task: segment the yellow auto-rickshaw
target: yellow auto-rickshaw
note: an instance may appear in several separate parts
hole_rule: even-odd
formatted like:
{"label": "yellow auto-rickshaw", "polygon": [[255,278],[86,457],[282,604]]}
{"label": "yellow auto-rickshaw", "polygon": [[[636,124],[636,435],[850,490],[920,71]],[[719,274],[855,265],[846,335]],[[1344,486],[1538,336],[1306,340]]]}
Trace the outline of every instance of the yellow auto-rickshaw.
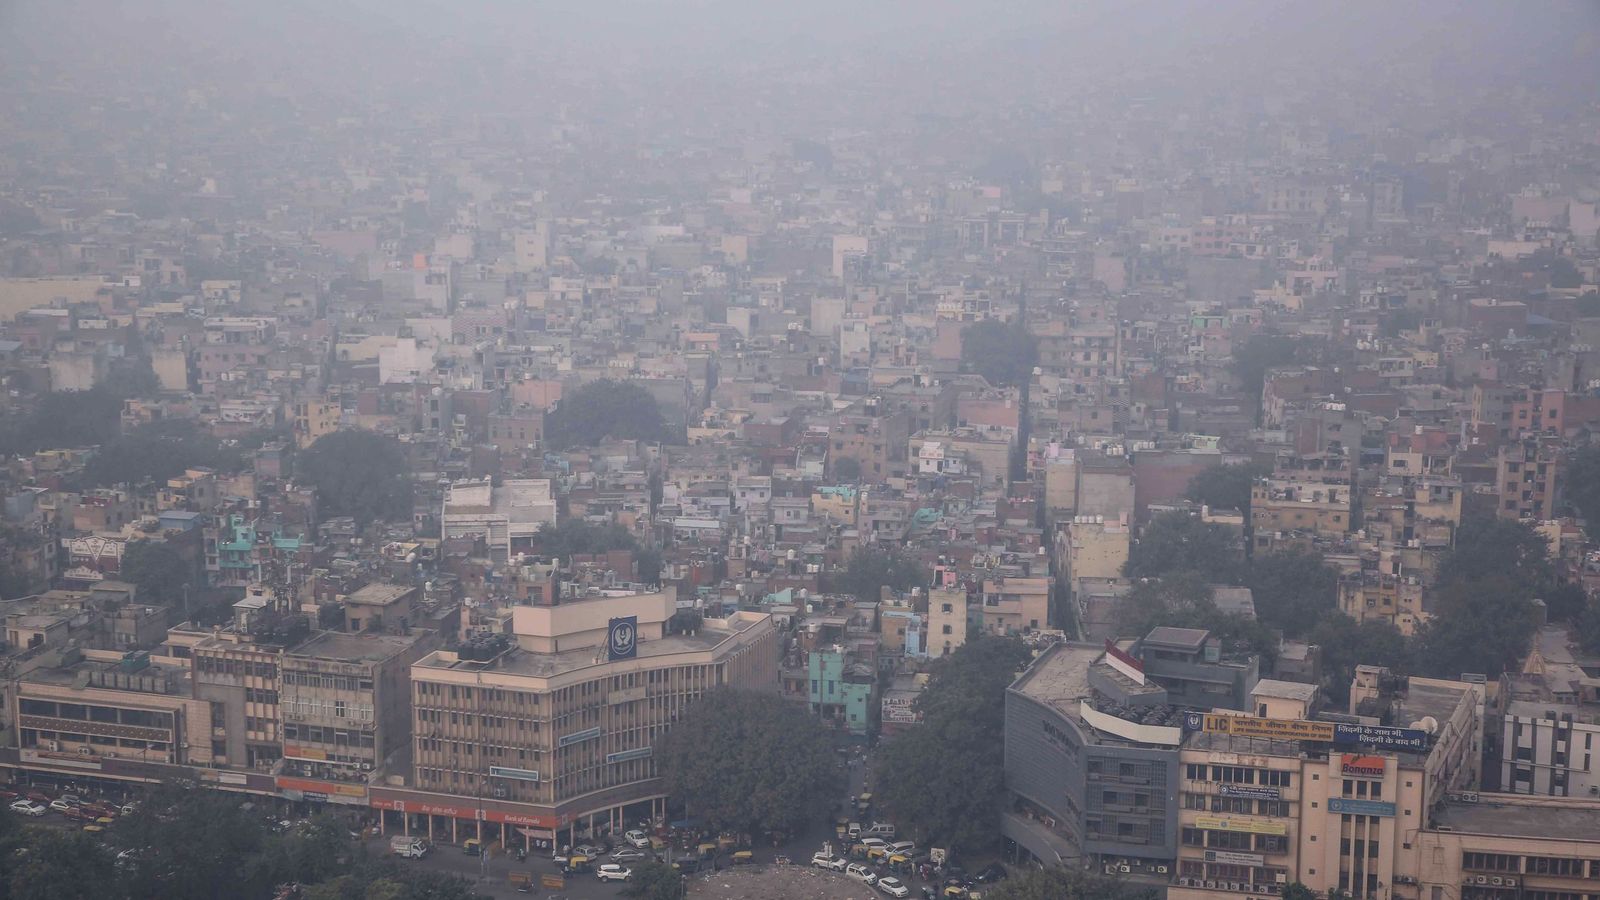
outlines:
{"label": "yellow auto-rickshaw", "polygon": [[867,850],[867,859],[870,861],[876,861],[886,859],[889,855],[889,851],[881,847],[872,847]]}
{"label": "yellow auto-rickshaw", "polygon": [[743,865],[748,865],[754,862],[753,852],[748,850],[736,851],[732,856],[732,864],[736,866]]}
{"label": "yellow auto-rickshaw", "polygon": [[482,843],[479,839],[473,838],[465,841],[462,846],[463,854],[471,856],[480,856],[483,852],[483,847]]}
{"label": "yellow auto-rickshaw", "polygon": [[888,861],[891,867],[898,873],[903,870],[909,871],[910,865],[909,858],[901,854],[893,854],[888,857]]}
{"label": "yellow auto-rickshaw", "polygon": [[968,890],[960,885],[949,885],[944,888],[942,896],[951,900],[967,900]]}
{"label": "yellow auto-rickshaw", "polygon": [[100,833],[105,831],[105,826],[93,823],[83,826],[83,831],[89,833]]}
{"label": "yellow auto-rickshaw", "polygon": [[651,836],[649,840],[651,850],[659,853],[667,848],[667,843],[661,837]]}
{"label": "yellow auto-rickshaw", "polygon": [[862,793],[857,797],[856,804],[858,811],[864,812],[871,808],[873,797],[871,793]]}
{"label": "yellow auto-rickshaw", "polygon": [[852,845],[849,852],[852,857],[865,859],[869,850],[867,844],[857,843]]}
{"label": "yellow auto-rickshaw", "polygon": [[566,868],[569,872],[576,873],[580,873],[588,871],[590,867],[590,859],[585,856],[574,856],[569,858]]}
{"label": "yellow auto-rickshaw", "polygon": [[703,860],[714,858],[718,850],[718,845],[713,842],[705,842],[698,845],[698,851],[699,857]]}

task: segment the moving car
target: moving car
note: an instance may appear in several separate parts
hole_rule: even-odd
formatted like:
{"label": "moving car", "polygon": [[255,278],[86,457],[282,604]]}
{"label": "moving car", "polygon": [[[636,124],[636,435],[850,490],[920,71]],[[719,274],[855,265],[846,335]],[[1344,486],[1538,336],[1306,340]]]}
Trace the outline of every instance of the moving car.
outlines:
{"label": "moving car", "polygon": [[870,827],[863,830],[861,834],[880,838],[891,841],[894,840],[897,834],[897,829],[893,824],[880,822],[878,823],[873,823]]}
{"label": "moving car", "polygon": [[649,836],[642,831],[638,830],[630,830],[625,833],[624,838],[632,847],[639,849],[647,849],[650,845]]}
{"label": "moving car", "polygon": [[909,887],[899,879],[893,876],[886,876],[878,880],[876,888],[885,895],[896,898],[907,898],[910,893]]}
{"label": "moving car", "polygon": [[47,808],[43,805],[31,800],[21,799],[10,804],[10,809],[14,812],[33,817],[39,817],[46,814]]}
{"label": "moving car", "polygon": [[849,864],[845,871],[846,875],[869,886],[874,885],[877,881],[877,875],[870,869],[860,863]]}
{"label": "moving car", "polygon": [[631,869],[616,864],[602,864],[596,871],[596,875],[599,880],[604,882],[617,881],[628,881],[631,877]]}
{"label": "moving car", "polygon": [[860,838],[859,843],[865,846],[870,850],[874,849],[887,850],[889,846],[888,842],[881,838],[869,836]]}
{"label": "moving car", "polygon": [[828,869],[834,871],[843,871],[849,863],[845,858],[835,856],[830,853],[819,852],[812,857],[812,865],[818,867]]}
{"label": "moving car", "polygon": [[64,813],[79,808],[75,805],[70,803],[63,798],[59,798],[51,801],[48,808],[53,811]]}
{"label": "moving car", "polygon": [[991,864],[979,872],[975,877],[976,883],[992,883],[1005,879],[1008,873],[1004,866],[997,862]]}
{"label": "moving car", "polygon": [[626,847],[617,850],[611,854],[610,859],[616,863],[622,863],[639,861],[647,858],[647,854],[642,850],[631,847]]}

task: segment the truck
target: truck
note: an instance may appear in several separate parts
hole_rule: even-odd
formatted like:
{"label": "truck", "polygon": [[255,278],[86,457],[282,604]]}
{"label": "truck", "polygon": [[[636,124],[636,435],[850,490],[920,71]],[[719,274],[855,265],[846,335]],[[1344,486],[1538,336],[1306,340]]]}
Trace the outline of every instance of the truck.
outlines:
{"label": "truck", "polygon": [[393,836],[390,843],[391,852],[403,858],[419,859],[425,856],[429,847],[426,841],[417,837]]}

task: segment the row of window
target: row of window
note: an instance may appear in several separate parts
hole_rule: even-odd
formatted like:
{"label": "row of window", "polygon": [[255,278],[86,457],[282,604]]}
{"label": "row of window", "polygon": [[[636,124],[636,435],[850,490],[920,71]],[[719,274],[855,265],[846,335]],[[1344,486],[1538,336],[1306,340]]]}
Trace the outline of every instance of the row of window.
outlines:
{"label": "row of window", "polygon": [[356,676],[314,672],[292,671],[286,670],[283,674],[283,684],[288,685],[330,689],[351,692],[373,690],[374,682],[370,676]]}
{"label": "row of window", "polygon": [[1577,858],[1537,856],[1524,857],[1517,854],[1490,853],[1471,851],[1464,851],[1462,855],[1462,868],[1467,871],[1500,872],[1519,874],[1539,874],[1600,880],[1600,860]]}
{"label": "row of window", "polygon": [[1186,779],[1192,782],[1209,782],[1271,786],[1286,788],[1291,787],[1293,782],[1293,773],[1289,771],[1248,767],[1195,764],[1186,764]]}
{"label": "row of window", "polygon": [[1183,797],[1184,809],[1250,815],[1285,817],[1290,815],[1290,801],[1239,797],[1227,797],[1184,792]]}
{"label": "row of window", "polygon": [[1205,830],[1194,827],[1183,827],[1180,833],[1180,841],[1185,846],[1238,851],[1250,851],[1279,854],[1288,852],[1288,836],[1253,834],[1216,830]]}
{"label": "row of window", "polygon": [[339,729],[328,727],[298,724],[285,724],[283,728],[284,740],[289,741],[300,741],[338,746],[372,748],[376,745],[374,732],[355,729]]}
{"label": "row of window", "polygon": [[170,729],[172,725],[172,713],[75,703],[64,703],[24,698],[19,700],[19,710],[21,714],[108,724],[117,724],[141,727]]}
{"label": "row of window", "polygon": [[251,676],[270,680],[277,678],[278,671],[275,663],[240,660],[230,657],[221,657],[209,655],[196,656],[193,665],[197,672],[205,674],[219,674],[240,677]]}

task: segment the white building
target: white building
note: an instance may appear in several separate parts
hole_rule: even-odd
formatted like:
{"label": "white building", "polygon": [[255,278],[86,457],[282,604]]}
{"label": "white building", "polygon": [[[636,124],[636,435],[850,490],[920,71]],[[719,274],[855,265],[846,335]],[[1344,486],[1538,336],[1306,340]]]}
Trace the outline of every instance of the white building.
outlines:
{"label": "white building", "polygon": [[462,481],[452,484],[446,493],[441,516],[441,535],[444,539],[483,535],[491,552],[503,556],[510,556],[514,542],[528,540],[542,528],[555,523],[557,514],[550,481],[546,479],[507,480],[497,487],[488,479]]}

